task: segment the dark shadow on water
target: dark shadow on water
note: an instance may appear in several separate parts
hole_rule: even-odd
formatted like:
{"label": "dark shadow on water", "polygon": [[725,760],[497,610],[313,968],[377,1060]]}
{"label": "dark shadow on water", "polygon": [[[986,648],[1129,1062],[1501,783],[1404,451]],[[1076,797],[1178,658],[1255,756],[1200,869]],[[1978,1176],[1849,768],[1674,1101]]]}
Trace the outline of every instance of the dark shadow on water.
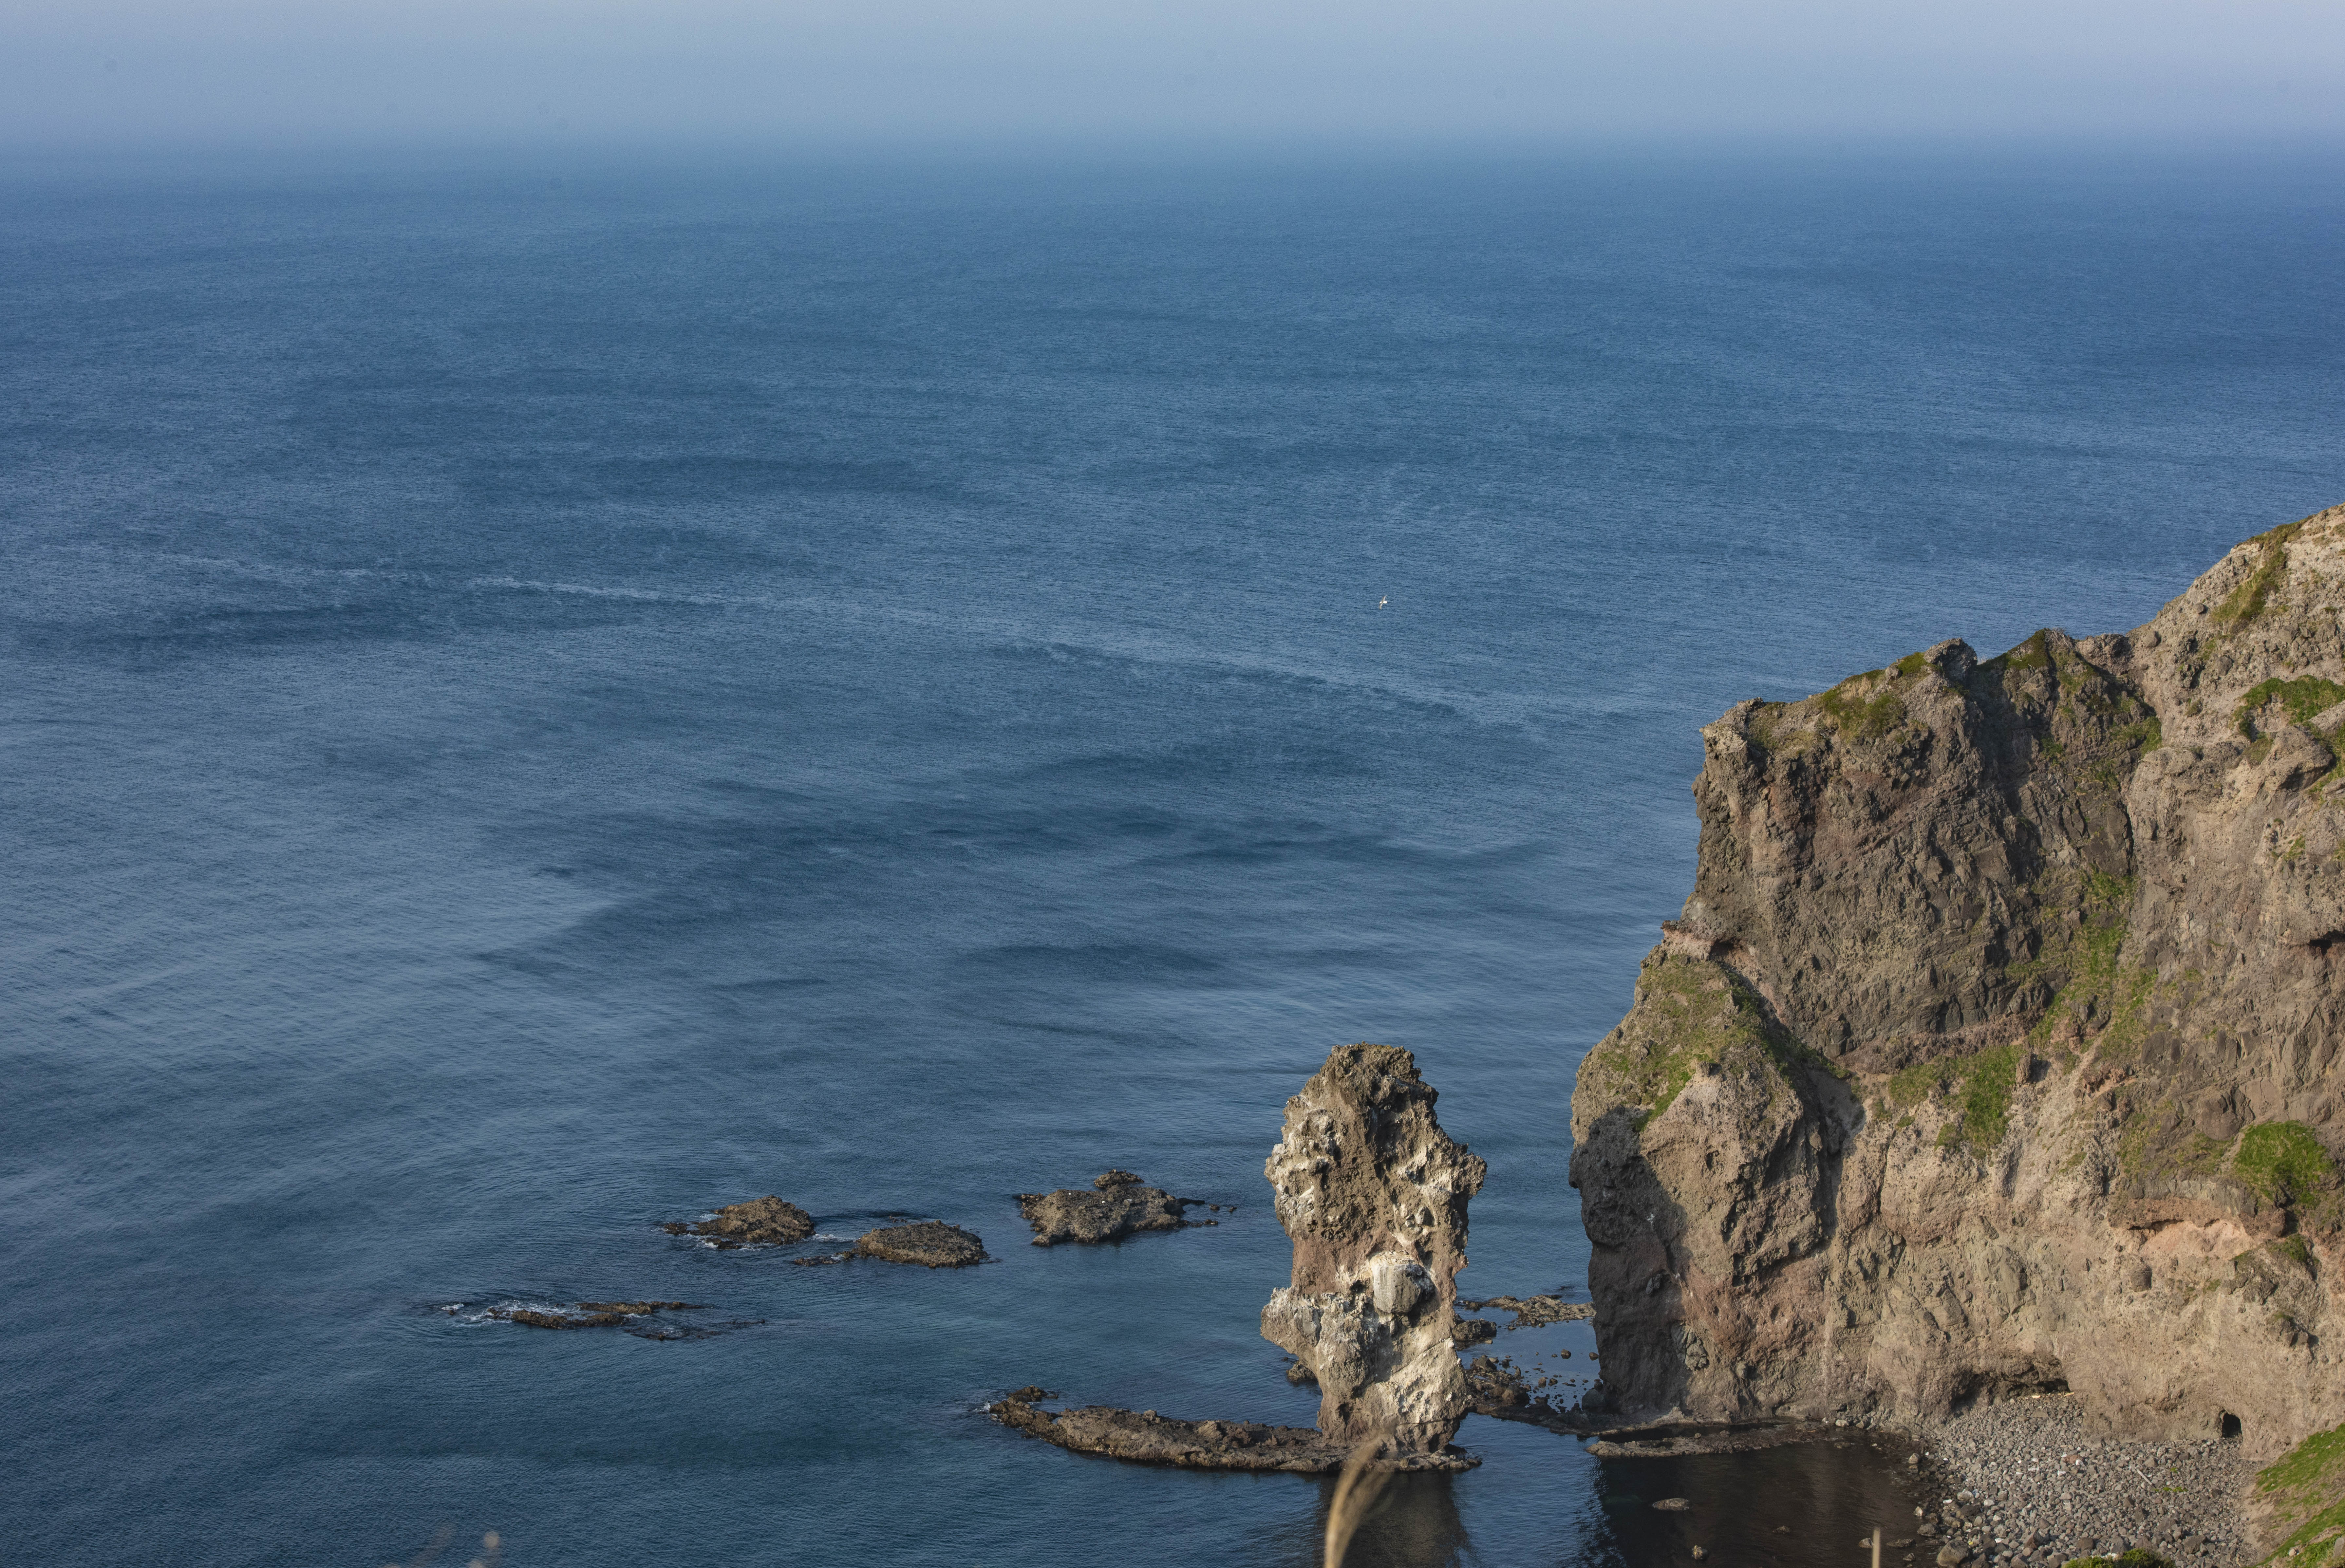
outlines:
{"label": "dark shadow on water", "polygon": [[[1473,1560],[1469,1538],[1454,1498],[1455,1478],[1447,1474],[1396,1476],[1389,1483],[1345,1557],[1345,1568],[1444,1568]],[[1315,1523],[1324,1532],[1328,1503],[1334,1491],[1331,1484],[1325,1491]]]}
{"label": "dark shadow on water", "polygon": [[[1844,1440],[1797,1444],[1739,1453],[1609,1460],[1600,1464],[1599,1515],[1581,1551],[1562,1553],[1559,1562],[1647,1568],[1691,1563],[1691,1547],[1700,1544],[1716,1567],[1858,1568],[1870,1563],[1858,1545],[1877,1525],[1884,1532],[1883,1568],[1904,1568],[1910,1550],[1890,1550],[1888,1541],[1910,1538],[1924,1486],[1904,1462],[1913,1444],[1859,1434]],[[1680,1497],[1690,1505],[1682,1511],[1657,1510],[1654,1502]]]}
{"label": "dark shadow on water", "polygon": [[[1912,1538],[1914,1507],[1926,1490],[1905,1463],[1911,1443],[1858,1433],[1843,1439],[1735,1453],[1609,1460],[1596,1466],[1594,1497],[1574,1486],[1516,1493],[1525,1517],[1482,1522],[1497,1526],[1498,1540],[1476,1546],[1458,1508],[1456,1489],[1493,1478],[1485,1474],[1396,1476],[1351,1547],[1345,1568],[1480,1568],[1538,1562],[1558,1568],[1692,1568],[1694,1546],[1705,1549],[1704,1568],[1870,1568],[1862,1543],[1876,1525],[1884,1532],[1883,1568],[1908,1568],[1912,1549],[1890,1549],[1888,1542]],[[1322,1480],[1317,1508],[1278,1531],[1260,1559],[1295,1568],[1316,1568],[1335,1480]],[[1686,1500],[1684,1510],[1656,1510],[1651,1504],[1670,1497]]]}
{"label": "dark shadow on water", "polygon": [[[1450,1568],[1477,1561],[1453,1493],[1457,1478],[1443,1473],[1393,1477],[1345,1555],[1344,1568]],[[1336,1483],[1333,1476],[1319,1482],[1319,1499],[1305,1529],[1291,1527],[1282,1532],[1269,1560],[1294,1568],[1320,1568],[1325,1527]]]}

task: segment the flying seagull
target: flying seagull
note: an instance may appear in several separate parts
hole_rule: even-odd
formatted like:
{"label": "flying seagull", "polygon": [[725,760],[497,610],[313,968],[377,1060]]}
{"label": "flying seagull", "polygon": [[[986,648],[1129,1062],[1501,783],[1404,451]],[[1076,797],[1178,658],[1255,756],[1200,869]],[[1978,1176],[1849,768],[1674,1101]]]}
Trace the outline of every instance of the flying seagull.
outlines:
{"label": "flying seagull", "polygon": [[1388,606],[1388,596],[1380,597],[1377,608],[1384,608]]}

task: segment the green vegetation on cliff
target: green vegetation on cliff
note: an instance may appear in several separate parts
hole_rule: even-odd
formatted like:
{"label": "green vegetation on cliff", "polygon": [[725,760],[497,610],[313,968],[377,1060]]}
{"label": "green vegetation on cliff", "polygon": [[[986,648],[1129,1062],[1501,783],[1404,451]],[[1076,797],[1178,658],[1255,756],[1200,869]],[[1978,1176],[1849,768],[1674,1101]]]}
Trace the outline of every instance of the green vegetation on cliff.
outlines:
{"label": "green vegetation on cliff", "polygon": [[1761,997],[1723,966],[1678,954],[1658,952],[1648,957],[1639,976],[1638,1006],[1624,1027],[1593,1050],[1581,1070],[1584,1082],[1592,1070],[1609,1078],[1609,1095],[1621,1103],[1644,1107],[1649,1118],[1666,1111],[1701,1066],[1761,1059],[1785,1077],[1802,1067],[1842,1077],[1842,1070],[1771,1023]]}
{"label": "green vegetation on cliff", "polygon": [[1903,693],[1914,689],[1905,683],[1926,674],[1933,680],[1940,679],[1920,652],[1908,655],[1887,669],[1869,671],[1846,679],[1813,700],[1842,736],[1856,741],[1886,735],[1906,723],[1909,717]]}
{"label": "green vegetation on cliff", "polygon": [[2330,1210],[2338,1197],[2339,1177],[2337,1164],[2309,1127],[2293,1121],[2256,1124],[2242,1133],[2232,1168],[2238,1178],[2265,1201],[2309,1210]]}
{"label": "green vegetation on cliff", "polygon": [[1887,1087],[1892,1103],[1903,1109],[1942,1096],[1950,1097],[1951,1118],[1938,1137],[1941,1147],[1964,1147],[1982,1156],[2002,1143],[2008,1128],[2008,1115],[2016,1081],[2020,1047],[2008,1044],[1964,1057],[1943,1057],[1910,1066],[1893,1075]]}
{"label": "green vegetation on cliff", "polygon": [[2068,1023],[2079,1037],[2097,1034],[2100,1052],[2109,1057],[2129,1054],[2144,1034],[2146,1007],[2156,984],[2152,970],[2122,966],[2118,958],[2129,931],[2127,916],[2134,898],[2136,879],[2087,871],[2066,889],[2057,885],[2066,878],[2045,878],[2034,889],[2044,903],[2056,908],[2066,902],[2074,909],[2073,923],[2065,933],[2047,940],[2035,958],[2009,966],[2012,977],[2057,979],[2060,987],[2027,1037],[2030,1048],[2046,1048]]}
{"label": "green vegetation on cliff", "polygon": [[2345,685],[2319,677],[2304,676],[2288,680],[2267,679],[2250,689],[2235,710],[2235,720],[2241,735],[2253,739],[2257,734],[2256,717],[2275,699],[2282,704],[2289,718],[2299,724],[2309,725],[2315,716],[2345,699]]}
{"label": "green vegetation on cliff", "polygon": [[2289,1563],[2289,1568],[2311,1568],[2329,1561],[2340,1538],[2345,1536],[2345,1425],[2313,1434],[2257,1476],[2255,1487],[2259,1499],[2271,1508],[2279,1525],[2291,1531],[2266,1561]]}
{"label": "green vegetation on cliff", "polygon": [[2263,553],[2256,569],[2228,595],[2213,613],[2218,626],[2231,630],[2253,621],[2266,610],[2273,589],[2285,577],[2288,562],[2287,543],[2310,518],[2273,529],[2249,541],[2262,546]]}

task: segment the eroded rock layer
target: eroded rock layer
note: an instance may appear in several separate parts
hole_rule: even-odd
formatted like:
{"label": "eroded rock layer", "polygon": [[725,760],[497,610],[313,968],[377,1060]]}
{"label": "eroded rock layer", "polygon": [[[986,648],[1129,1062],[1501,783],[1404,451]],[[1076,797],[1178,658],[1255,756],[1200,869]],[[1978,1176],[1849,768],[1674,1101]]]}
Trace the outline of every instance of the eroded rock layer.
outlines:
{"label": "eroded rock layer", "polygon": [[2336,1150],[2345,920],[2345,507],[2243,543],[2141,629],[2078,641],[2050,630],[1987,662],[1950,642],[1792,704],[1742,703],[1705,730],[1696,889],[1642,967],[1631,1012],[1585,1059],[1573,1101],[1574,1183],[1581,1191],[1603,1372],[1598,1403],[1692,1417],[1931,1415],[2014,1391],[2066,1386],[2106,1424],[2169,1437],[2235,1432],[2266,1453],[2345,1417],[2328,1270],[2345,1263]]}
{"label": "eroded rock layer", "polygon": [[1362,1044],[1338,1047],[1286,1108],[1282,1140],[1264,1166],[1280,1219],[1294,1246],[1291,1284],[1276,1291],[1262,1314],[1263,1335],[1294,1356],[1322,1390],[1319,1430],[1342,1445],[1381,1439],[1400,1454],[1439,1453],[1471,1405],[1453,1346],[1455,1274],[1466,1263],[1467,1205],[1484,1179],[1485,1163],[1444,1134],[1434,1113],[1436,1097],[1406,1049]]}

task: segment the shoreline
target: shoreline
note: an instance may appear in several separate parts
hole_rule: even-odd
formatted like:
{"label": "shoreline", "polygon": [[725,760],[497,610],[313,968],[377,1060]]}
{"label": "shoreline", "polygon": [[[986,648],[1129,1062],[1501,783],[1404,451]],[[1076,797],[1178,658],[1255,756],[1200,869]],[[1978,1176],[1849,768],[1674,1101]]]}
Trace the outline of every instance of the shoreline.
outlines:
{"label": "shoreline", "polygon": [[[2145,1548],[2183,1568],[2238,1568],[2259,1558],[2244,1502],[2259,1466],[2232,1442],[2212,1439],[2184,1442],[2121,1439],[2089,1431],[2078,1396],[2049,1393],[1987,1405],[1924,1428],[1903,1429],[1922,1449],[1921,1469],[1936,1493],[1926,1504],[1935,1535],[1916,1535],[1902,1560],[1935,1564],[1940,1546],[1965,1545],[1974,1564],[2054,1568],[2076,1557]],[[1963,1501],[1967,1492],[1977,1512],[1957,1529],[1943,1523],[1946,1505]]]}

